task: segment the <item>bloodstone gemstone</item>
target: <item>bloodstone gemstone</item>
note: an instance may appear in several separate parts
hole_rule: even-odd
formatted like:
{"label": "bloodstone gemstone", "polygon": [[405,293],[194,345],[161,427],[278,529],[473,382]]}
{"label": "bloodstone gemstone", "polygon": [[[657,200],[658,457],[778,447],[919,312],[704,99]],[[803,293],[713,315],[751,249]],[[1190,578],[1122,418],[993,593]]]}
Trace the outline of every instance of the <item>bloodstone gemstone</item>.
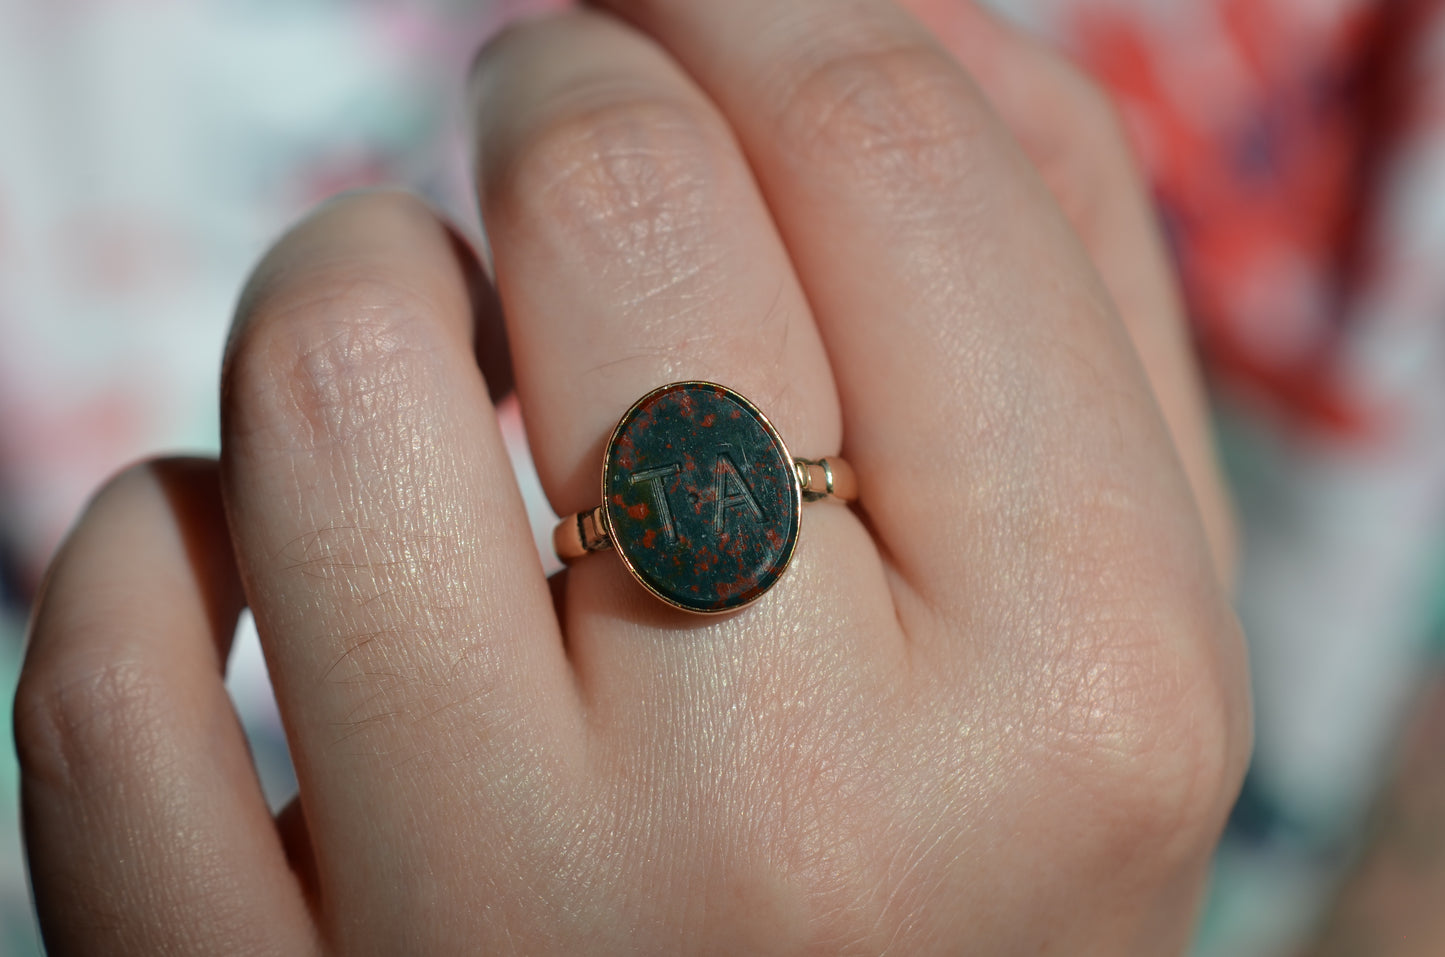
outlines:
{"label": "bloodstone gemstone", "polygon": [[790,454],[769,421],[746,399],[726,387],[706,382],[686,382],[667,385],[644,396],[621,419],[608,445],[604,463],[603,496],[612,542],[637,580],[667,603],[695,613],[729,612],[758,598],[774,584],[786,568],[796,547],[802,494]]}

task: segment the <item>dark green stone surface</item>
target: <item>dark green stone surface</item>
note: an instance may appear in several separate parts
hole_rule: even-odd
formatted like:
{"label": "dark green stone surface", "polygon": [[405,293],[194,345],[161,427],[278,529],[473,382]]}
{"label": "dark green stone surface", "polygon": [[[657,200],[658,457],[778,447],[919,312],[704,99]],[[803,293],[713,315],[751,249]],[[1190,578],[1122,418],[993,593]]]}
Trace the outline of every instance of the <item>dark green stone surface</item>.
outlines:
{"label": "dark green stone surface", "polygon": [[736,393],[712,383],[688,382],[664,387],[643,398],[623,417],[606,452],[603,495],[613,542],[639,581],[667,602],[694,612],[723,612],[746,605],[771,587],[786,568],[796,545],[799,526],[800,495],[792,461],[783,443],[762,415]]}

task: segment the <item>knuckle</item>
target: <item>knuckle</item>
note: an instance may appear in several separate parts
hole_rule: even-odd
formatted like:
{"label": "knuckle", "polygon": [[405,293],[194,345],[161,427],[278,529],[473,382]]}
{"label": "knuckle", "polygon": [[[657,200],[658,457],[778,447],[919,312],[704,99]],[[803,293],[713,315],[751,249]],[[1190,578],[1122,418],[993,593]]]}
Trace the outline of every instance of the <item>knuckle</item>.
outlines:
{"label": "knuckle", "polygon": [[1109,638],[1096,640],[1085,656],[1089,662],[1073,679],[1073,703],[1065,720],[1064,747],[1073,756],[1079,789],[1111,848],[1147,848],[1152,861],[1192,860],[1212,846],[1241,784],[1250,749],[1248,724],[1236,713],[1208,647],[1218,645],[1222,636],[1161,636],[1158,628],[1132,621],[1115,625]]}
{"label": "knuckle", "polygon": [[265,293],[249,302],[229,352],[223,377],[223,395],[228,417],[244,433],[270,433],[276,444],[287,449],[299,443],[311,448],[342,444],[377,429],[392,429],[422,408],[444,345],[433,320],[440,307],[422,292],[376,276],[361,263],[337,263],[310,269],[302,280]]}
{"label": "knuckle", "polygon": [[157,770],[163,761],[165,735],[172,709],[159,676],[139,662],[124,658],[111,658],[100,663],[66,662],[25,670],[15,693],[13,725],[18,759],[23,774],[53,790],[64,792],[89,792],[97,782],[122,780],[140,770]]}
{"label": "knuckle", "polygon": [[824,58],[791,84],[778,113],[778,139],[784,155],[813,174],[846,179],[851,189],[872,189],[895,201],[912,193],[922,203],[942,184],[955,182],[963,162],[985,133],[985,118],[963,86],[956,65],[941,51],[926,43],[909,43],[847,51]]}
{"label": "knuckle", "polygon": [[727,154],[726,134],[696,106],[676,98],[654,93],[611,89],[591,92],[568,104],[516,140],[500,170],[505,183],[488,190],[490,195],[520,203],[518,221],[546,231],[545,241],[568,245],[584,256],[619,258],[632,270],[658,267],[677,272],[707,235],[723,184],[719,157]]}

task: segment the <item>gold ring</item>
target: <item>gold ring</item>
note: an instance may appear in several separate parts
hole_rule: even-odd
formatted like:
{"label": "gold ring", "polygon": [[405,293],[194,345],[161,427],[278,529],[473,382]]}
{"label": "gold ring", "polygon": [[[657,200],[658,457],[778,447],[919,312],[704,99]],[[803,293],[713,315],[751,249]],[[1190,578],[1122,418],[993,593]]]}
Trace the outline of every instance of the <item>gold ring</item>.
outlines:
{"label": "gold ring", "polygon": [[601,481],[601,505],[561,520],[553,532],[556,555],[568,563],[594,552],[615,547],[631,575],[651,593],[676,609],[705,614],[733,611],[759,599],[784,574],[796,550],[802,503],[823,500],[850,501],[856,498],[856,478],[846,462],[835,456],[814,460],[792,457],[774,426],[754,404],[727,387],[703,380],[667,384],[643,396],[622,415],[605,449]]}

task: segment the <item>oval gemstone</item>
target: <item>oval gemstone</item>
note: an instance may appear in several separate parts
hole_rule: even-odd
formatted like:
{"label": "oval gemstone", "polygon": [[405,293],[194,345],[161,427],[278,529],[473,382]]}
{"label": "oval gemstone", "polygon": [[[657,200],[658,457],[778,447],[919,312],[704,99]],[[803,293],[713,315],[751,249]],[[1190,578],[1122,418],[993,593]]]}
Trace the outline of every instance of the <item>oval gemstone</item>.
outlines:
{"label": "oval gemstone", "polygon": [[605,452],[603,495],[612,542],[635,578],[658,597],[687,611],[712,613],[734,610],[758,598],[776,582],[791,560],[797,541],[801,503],[799,482],[788,449],[764,415],[738,393],[712,382],[684,382],[665,386],[643,397],[622,417]]}

